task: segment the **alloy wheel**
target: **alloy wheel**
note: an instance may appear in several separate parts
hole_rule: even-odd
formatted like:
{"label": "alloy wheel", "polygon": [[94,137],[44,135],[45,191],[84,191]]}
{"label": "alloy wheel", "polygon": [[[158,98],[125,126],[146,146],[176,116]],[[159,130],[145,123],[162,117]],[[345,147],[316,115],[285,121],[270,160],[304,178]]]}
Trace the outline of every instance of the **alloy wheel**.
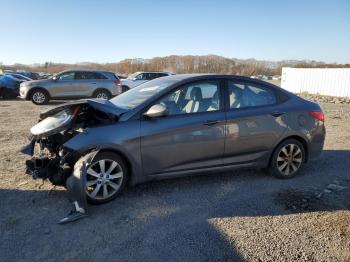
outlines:
{"label": "alloy wheel", "polygon": [[46,97],[44,93],[39,91],[38,91],[34,92],[34,93],[32,97],[32,99],[35,103],[40,104],[44,103],[46,99]]}
{"label": "alloy wheel", "polygon": [[280,173],[284,176],[290,176],[299,170],[303,160],[303,152],[297,144],[288,144],[281,148],[281,149],[277,157],[277,167]]}
{"label": "alloy wheel", "polygon": [[100,94],[99,92],[96,96],[97,99],[106,99],[107,101],[108,97],[107,94],[106,94],[102,92]]}
{"label": "alloy wheel", "polygon": [[123,175],[123,171],[120,165],[116,161],[108,159],[103,159],[91,164],[87,170],[87,174],[86,191],[89,197],[96,199],[103,200],[111,197],[117,193],[121,187],[124,176]]}

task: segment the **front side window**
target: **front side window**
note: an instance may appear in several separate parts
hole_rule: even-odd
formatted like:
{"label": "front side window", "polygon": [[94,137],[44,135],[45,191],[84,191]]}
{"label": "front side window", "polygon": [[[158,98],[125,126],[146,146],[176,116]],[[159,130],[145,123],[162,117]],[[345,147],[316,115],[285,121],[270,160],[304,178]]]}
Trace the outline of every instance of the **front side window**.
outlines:
{"label": "front side window", "polygon": [[59,75],[58,79],[61,80],[74,80],[75,73],[73,72],[66,72],[68,73],[64,73],[60,75]]}
{"label": "front side window", "polygon": [[215,81],[202,81],[204,82],[199,82],[188,84],[180,88],[163,98],[158,102],[166,107],[170,115],[205,112],[212,111],[216,111],[220,109],[219,88],[219,82]]}
{"label": "front side window", "polygon": [[270,89],[256,84],[251,83],[247,83],[232,81],[228,81],[229,99],[229,104],[231,109],[242,108],[255,107],[271,105],[276,104],[277,101],[275,93]]}
{"label": "front side window", "polygon": [[140,73],[142,74],[138,74],[135,78],[135,80],[146,80],[146,78],[145,73]]}

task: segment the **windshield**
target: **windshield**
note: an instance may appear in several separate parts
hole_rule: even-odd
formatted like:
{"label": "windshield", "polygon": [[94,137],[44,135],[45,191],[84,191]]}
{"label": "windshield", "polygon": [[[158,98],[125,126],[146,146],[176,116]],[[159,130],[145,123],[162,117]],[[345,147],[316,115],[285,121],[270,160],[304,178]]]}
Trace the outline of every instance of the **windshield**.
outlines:
{"label": "windshield", "polygon": [[169,79],[165,79],[159,78],[147,82],[140,85],[110,100],[114,104],[118,107],[126,109],[132,109],[136,107],[166,88],[179,80]]}

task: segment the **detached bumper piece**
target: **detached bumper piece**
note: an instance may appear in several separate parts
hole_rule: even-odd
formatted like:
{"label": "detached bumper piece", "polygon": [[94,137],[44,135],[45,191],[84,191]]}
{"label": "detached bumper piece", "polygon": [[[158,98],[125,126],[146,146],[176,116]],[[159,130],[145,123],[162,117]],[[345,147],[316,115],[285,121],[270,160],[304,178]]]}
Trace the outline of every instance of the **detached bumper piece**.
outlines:
{"label": "detached bumper piece", "polygon": [[69,199],[72,203],[73,207],[69,213],[63,218],[57,224],[64,224],[72,222],[78,220],[87,216],[87,203],[85,190],[86,186],[86,172],[87,170],[85,162],[79,162],[75,165],[73,174],[67,179],[66,185],[68,193]]}
{"label": "detached bumper piece", "polygon": [[28,155],[33,156],[34,153],[35,141],[32,137],[30,140],[30,143],[27,145],[21,148],[20,152],[23,154],[24,154]]}

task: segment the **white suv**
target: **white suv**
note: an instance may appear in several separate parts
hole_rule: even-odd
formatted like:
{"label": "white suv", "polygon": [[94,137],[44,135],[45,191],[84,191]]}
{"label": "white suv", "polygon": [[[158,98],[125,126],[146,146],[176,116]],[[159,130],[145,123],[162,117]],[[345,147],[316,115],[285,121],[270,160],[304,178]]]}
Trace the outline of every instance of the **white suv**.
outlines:
{"label": "white suv", "polygon": [[141,84],[150,80],[161,77],[172,75],[174,75],[173,73],[165,72],[136,72],[136,73],[129,75],[127,79],[121,79],[122,91],[123,92],[124,92]]}

